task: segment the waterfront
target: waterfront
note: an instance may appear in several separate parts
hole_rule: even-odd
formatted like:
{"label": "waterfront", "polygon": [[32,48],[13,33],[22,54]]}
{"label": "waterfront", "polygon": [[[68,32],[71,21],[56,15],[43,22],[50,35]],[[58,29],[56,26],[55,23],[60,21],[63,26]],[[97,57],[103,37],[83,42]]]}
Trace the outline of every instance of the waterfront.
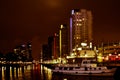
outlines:
{"label": "waterfront", "polygon": [[8,67],[3,67],[3,65],[0,69],[0,78],[1,78],[0,80],[95,80],[93,79],[98,80],[105,80],[103,79],[108,80],[114,80],[113,78],[113,74],[111,73],[107,74],[103,73],[104,74],[99,74],[91,75],[93,74],[88,75],[84,74],[80,75],[68,75],[66,74],[52,73],[50,68],[49,70],[48,68],[41,65],[41,64],[36,65],[34,64],[30,64],[32,65],[17,67],[10,67],[10,65],[8,69]]}

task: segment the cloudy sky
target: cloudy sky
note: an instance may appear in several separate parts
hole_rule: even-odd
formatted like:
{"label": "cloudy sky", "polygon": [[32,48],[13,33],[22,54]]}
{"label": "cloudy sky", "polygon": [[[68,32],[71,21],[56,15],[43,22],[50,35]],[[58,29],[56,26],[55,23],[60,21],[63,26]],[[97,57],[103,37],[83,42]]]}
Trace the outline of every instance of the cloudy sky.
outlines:
{"label": "cloudy sky", "polygon": [[47,40],[48,36],[53,35],[53,33],[57,32],[60,25],[61,24],[67,24],[69,23],[70,13],[72,9],[84,9],[91,10],[93,15],[93,39],[96,40],[120,40],[120,8],[119,10],[120,5],[120,1],[118,0],[0,0],[0,50],[3,51],[8,51],[12,49],[17,45],[17,44],[22,43],[29,41],[31,41],[35,36],[40,37],[40,44],[47,43]]}

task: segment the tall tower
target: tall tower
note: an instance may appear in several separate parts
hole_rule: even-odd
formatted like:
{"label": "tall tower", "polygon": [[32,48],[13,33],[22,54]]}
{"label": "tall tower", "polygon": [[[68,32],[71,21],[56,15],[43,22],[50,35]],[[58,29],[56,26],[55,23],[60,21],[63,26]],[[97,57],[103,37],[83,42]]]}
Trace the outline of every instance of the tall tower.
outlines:
{"label": "tall tower", "polygon": [[91,40],[92,42],[92,15],[91,11],[88,11],[84,9],[78,10],[80,9],[76,9],[71,11],[70,26],[70,44],[71,42],[70,49],[72,49],[78,47],[80,47],[82,42],[90,43]]}
{"label": "tall tower", "polygon": [[60,45],[59,43],[60,55],[62,57],[66,57],[64,56],[68,55],[68,29],[66,24],[62,24],[60,27],[59,34],[59,41]]}

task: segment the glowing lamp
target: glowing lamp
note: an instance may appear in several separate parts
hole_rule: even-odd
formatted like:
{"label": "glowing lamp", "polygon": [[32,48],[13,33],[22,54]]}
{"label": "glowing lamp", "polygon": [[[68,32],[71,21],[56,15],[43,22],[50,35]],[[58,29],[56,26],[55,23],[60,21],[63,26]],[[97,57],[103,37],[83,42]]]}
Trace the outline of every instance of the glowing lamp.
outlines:
{"label": "glowing lamp", "polygon": [[112,54],[109,54],[110,57]]}
{"label": "glowing lamp", "polygon": [[77,48],[77,50],[82,50],[82,48]]}
{"label": "glowing lamp", "polygon": [[87,43],[81,43],[82,46],[87,46]]}

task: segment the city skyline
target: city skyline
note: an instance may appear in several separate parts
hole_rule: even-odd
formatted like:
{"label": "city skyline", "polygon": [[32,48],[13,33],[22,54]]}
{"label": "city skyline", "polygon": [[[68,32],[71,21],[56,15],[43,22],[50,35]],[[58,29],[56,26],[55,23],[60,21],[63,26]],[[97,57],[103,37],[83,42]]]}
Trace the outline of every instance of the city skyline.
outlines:
{"label": "city skyline", "polygon": [[47,41],[48,36],[52,35],[56,32],[57,32],[59,27],[61,24],[65,24],[69,25],[69,21],[70,15],[72,9],[84,9],[91,10],[93,14],[93,39],[96,40],[116,40],[120,41],[120,39],[119,34],[120,36],[119,27],[119,15],[120,11],[118,2],[120,1],[116,0],[117,1],[109,0],[104,1],[100,0],[95,1],[93,0],[86,1],[84,0],[71,0],[67,1],[61,0],[49,0],[45,1],[39,0],[33,1],[35,2],[28,0],[30,1],[25,0],[27,1],[22,0],[20,1],[14,1],[16,0],[11,1],[3,0],[5,1],[0,1],[1,6],[0,7],[1,12],[0,15],[1,19],[0,20],[0,28],[1,26],[0,33],[0,51],[8,51],[14,48],[17,44],[21,43],[28,42],[37,37],[39,37],[40,42],[40,46],[41,45],[48,42]]}

